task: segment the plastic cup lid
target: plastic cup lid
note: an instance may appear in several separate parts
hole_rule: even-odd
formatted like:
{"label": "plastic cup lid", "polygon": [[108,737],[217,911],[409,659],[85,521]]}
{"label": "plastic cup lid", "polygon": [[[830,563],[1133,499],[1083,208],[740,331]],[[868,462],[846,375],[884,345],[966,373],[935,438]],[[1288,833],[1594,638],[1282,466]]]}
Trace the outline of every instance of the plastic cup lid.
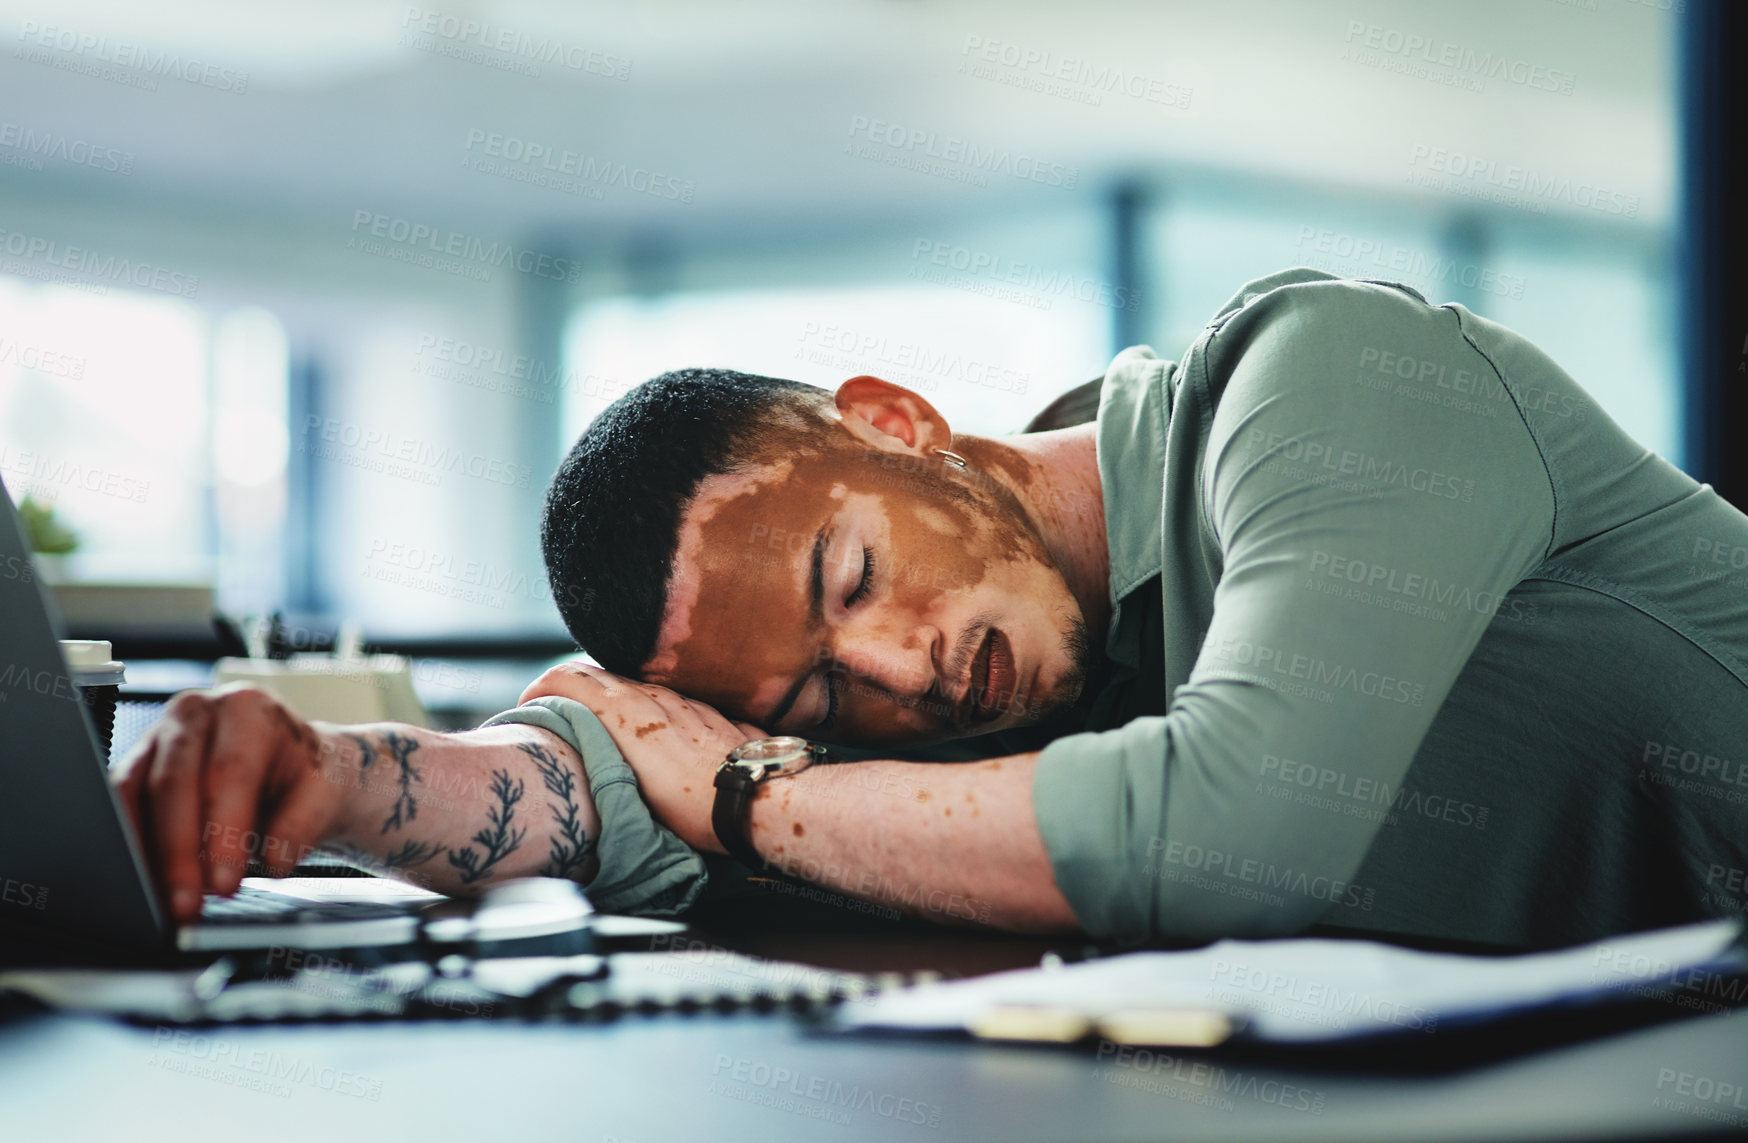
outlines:
{"label": "plastic cup lid", "polygon": [[125,675],[125,664],[113,658],[111,642],[106,640],[61,640],[60,645],[68,666],[78,677],[77,682],[120,682]]}

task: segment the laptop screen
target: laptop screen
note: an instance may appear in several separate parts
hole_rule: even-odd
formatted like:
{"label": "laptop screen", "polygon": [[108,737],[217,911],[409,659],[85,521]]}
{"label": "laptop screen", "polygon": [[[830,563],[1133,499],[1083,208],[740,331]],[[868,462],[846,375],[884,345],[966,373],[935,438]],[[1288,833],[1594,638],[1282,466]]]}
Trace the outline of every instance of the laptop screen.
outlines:
{"label": "laptop screen", "polygon": [[159,944],[165,931],[139,852],[108,780],[106,762],[78,687],[74,686],[60,650],[48,592],[36,573],[11,496],[0,481],[0,927],[22,924],[43,925],[142,944]]}

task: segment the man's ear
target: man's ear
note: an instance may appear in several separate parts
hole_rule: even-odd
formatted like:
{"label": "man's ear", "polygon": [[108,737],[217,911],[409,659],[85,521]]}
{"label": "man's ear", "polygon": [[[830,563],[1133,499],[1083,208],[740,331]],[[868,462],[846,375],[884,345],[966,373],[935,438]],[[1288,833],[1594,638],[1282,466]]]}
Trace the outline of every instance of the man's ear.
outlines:
{"label": "man's ear", "polygon": [[948,423],[931,404],[913,391],[873,376],[861,375],[843,382],[835,392],[835,404],[843,425],[864,443],[881,450],[925,454],[936,448],[950,448],[952,436]]}

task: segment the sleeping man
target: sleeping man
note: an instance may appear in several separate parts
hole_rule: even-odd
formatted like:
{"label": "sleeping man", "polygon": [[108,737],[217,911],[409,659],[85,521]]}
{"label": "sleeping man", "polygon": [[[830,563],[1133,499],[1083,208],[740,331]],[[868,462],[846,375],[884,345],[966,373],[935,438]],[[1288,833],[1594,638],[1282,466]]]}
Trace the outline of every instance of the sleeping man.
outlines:
{"label": "sleeping man", "polygon": [[[666,374],[627,394],[593,422],[554,478],[541,533],[563,620],[593,661],[549,670],[512,710],[467,733],[307,723],[249,689],[184,695],[118,774],[174,914],[192,916],[202,892],[233,891],[248,857],[234,840],[259,830],[268,868],[282,873],[310,846],[338,848],[446,892],[534,872],[576,878],[604,910],[675,914],[710,890],[701,853],[728,853],[840,894],[936,919],[1133,940],[1278,935],[1320,924],[1527,948],[1748,910],[1748,517],[1632,440],[1549,358],[1523,338],[1456,305],[1432,306],[1409,288],[1296,269],[1247,284],[1174,364],[1136,346],[1110,363],[1091,424],[996,439],[959,435],[917,394],[870,376],[828,390],[712,369]],[[801,767],[820,742],[855,749],[859,762]],[[785,765],[719,768],[734,751]]]}

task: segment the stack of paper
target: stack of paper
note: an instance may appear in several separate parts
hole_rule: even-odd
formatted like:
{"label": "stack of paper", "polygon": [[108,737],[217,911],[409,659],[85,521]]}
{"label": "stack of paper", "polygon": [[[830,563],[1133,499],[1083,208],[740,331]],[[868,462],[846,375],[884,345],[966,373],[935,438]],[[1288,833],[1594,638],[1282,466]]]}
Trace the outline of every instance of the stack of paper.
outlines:
{"label": "stack of paper", "polygon": [[[1419,951],[1364,941],[1309,939],[1222,941],[1194,951],[1133,953],[1077,964],[1006,972],[968,980],[928,985],[882,996],[844,1012],[839,1028],[859,1031],[970,1032],[1001,1038],[1074,1040],[1097,1033],[1118,1040],[1208,1046],[1231,1036],[1272,1043],[1314,1043],[1421,1032],[1493,1020],[1531,1010],[1601,1002],[1633,994],[1662,995],[1670,988],[1717,994],[1717,1008],[1748,999],[1748,958],[1741,921],[1723,920],[1616,938],[1567,950],[1508,957],[1483,957]],[[1166,1029],[1158,1039],[1127,1029]]]}

